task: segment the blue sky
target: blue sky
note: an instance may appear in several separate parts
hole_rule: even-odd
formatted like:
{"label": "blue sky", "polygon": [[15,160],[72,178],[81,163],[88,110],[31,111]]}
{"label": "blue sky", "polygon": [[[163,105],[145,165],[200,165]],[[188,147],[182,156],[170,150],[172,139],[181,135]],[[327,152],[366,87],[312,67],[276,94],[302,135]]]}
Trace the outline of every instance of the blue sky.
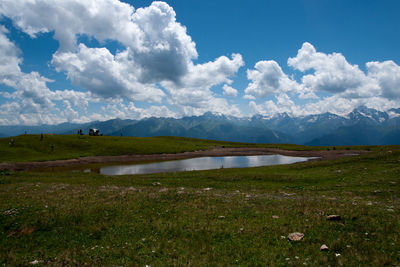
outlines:
{"label": "blue sky", "polygon": [[237,116],[249,116],[255,114],[270,116],[282,112],[295,116],[328,112],[344,114],[361,105],[384,110],[400,106],[400,16],[400,1],[371,1],[286,0],[278,1],[216,1],[180,0],[159,2],[143,1],[91,0],[86,1],[70,0],[5,0],[0,3],[0,73],[0,124],[33,124],[89,121],[116,118],[140,118],[152,116],[169,116],[176,117],[198,115],[208,111]]}

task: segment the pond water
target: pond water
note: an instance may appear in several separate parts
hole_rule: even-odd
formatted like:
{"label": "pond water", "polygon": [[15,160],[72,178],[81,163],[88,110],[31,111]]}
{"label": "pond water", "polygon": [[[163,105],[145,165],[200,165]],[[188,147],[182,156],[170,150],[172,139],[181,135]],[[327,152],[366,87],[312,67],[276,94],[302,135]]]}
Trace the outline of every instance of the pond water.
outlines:
{"label": "pond water", "polygon": [[106,175],[116,175],[139,174],[143,174],[167,172],[202,170],[218,169],[223,168],[241,168],[273,165],[288,164],[299,162],[303,162],[314,158],[304,157],[295,157],[279,155],[259,155],[257,156],[236,156],[214,157],[202,157],[180,160],[168,161],[143,164],[111,166],[107,166],[100,168],[100,173]]}

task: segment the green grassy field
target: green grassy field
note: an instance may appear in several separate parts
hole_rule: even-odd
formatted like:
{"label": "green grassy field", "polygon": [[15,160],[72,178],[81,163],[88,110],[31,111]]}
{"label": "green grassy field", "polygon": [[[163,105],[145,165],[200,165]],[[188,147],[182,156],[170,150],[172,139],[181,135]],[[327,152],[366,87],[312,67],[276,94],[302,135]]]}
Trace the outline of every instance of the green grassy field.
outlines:
{"label": "green grassy field", "polygon": [[[400,146],[386,147],[373,147],[374,152],[332,161],[318,161],[287,165],[241,169],[227,169],[148,175],[104,176],[99,174],[67,171],[53,172],[17,172],[1,171],[0,176],[0,265],[28,265],[37,261],[39,265],[80,265],[110,266],[123,265],[152,266],[179,265],[308,266],[400,266]],[[213,146],[217,143],[176,138],[180,141],[187,140],[187,147],[199,145]],[[293,242],[286,239],[290,232],[300,232],[306,234],[301,241]],[[326,215],[337,214],[342,217],[342,221],[326,221]],[[146,140],[164,147],[163,138]],[[144,145],[136,151],[157,153]],[[321,244],[327,244],[329,251],[320,251]],[[87,137],[91,146],[99,140]],[[178,147],[170,140],[171,152]],[[78,152],[72,151],[67,157],[71,157]]]}
{"label": "green grassy field", "polygon": [[[74,135],[45,135],[42,141],[40,135],[20,135],[20,136],[5,138],[0,138],[0,162],[13,162],[42,161],[62,159],[68,159],[89,156],[123,155],[136,154],[178,153],[187,151],[206,150],[215,147],[260,147],[279,148],[289,150],[318,150],[341,149],[352,149],[377,150],[388,149],[387,147],[373,146],[331,147],[312,147],[288,144],[255,144],[226,142],[178,137],[152,137],[148,138],[109,136],[93,137],[85,135],[84,136]],[[11,139],[14,139],[14,144],[10,145]]]}
{"label": "green grassy field", "polygon": [[[123,155],[128,154],[146,154],[169,153],[177,153],[186,151],[203,150],[216,146],[231,146],[235,143],[227,143],[212,141],[195,139],[168,137],[142,138],[128,137],[97,136],[99,137],[72,135],[45,135],[42,141],[39,135],[22,135],[16,137],[0,139],[0,162],[33,161],[40,161],[60,159],[67,159],[88,156]],[[14,139],[14,146],[10,145],[10,139]]]}

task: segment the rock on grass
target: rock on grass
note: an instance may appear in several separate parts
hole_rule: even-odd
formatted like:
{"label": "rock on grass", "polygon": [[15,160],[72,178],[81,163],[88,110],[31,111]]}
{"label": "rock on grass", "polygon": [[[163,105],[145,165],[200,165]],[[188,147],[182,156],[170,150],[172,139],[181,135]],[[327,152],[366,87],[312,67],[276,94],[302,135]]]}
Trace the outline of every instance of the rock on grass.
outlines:
{"label": "rock on grass", "polygon": [[304,236],[304,234],[303,233],[295,232],[293,233],[291,233],[288,235],[288,239],[291,241],[300,241]]}
{"label": "rock on grass", "polygon": [[320,251],[328,251],[329,249],[327,245],[324,244],[320,247]]}

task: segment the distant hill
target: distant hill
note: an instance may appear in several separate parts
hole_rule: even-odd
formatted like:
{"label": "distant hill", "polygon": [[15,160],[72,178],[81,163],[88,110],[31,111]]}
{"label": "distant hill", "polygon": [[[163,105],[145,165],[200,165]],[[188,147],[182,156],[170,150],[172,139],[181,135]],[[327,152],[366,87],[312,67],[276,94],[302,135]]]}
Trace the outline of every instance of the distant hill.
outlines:
{"label": "distant hill", "polygon": [[383,145],[400,144],[400,127],[376,126],[359,123],[354,125],[343,127],[337,129],[331,133],[315,139],[307,143],[307,145],[351,145]]}
{"label": "distant hill", "polygon": [[30,126],[19,125],[5,126],[0,126],[0,133],[6,136],[15,136],[27,133],[28,134],[52,133],[57,134],[61,134],[67,131],[69,131],[73,129],[79,129],[79,127],[83,124],[65,123],[61,123],[63,124],[54,125],[50,125]]}
{"label": "distant hill", "polygon": [[314,145],[369,145],[400,144],[400,108],[383,112],[362,106],[344,116],[328,113],[298,117],[292,117],[285,113],[278,114],[268,117],[258,115],[248,118],[240,118],[207,112],[200,116],[183,117],[179,119],[171,118],[148,118],[140,120],[127,120],[115,119],[101,122],[97,121],[81,124],[65,123],[57,125],[25,126],[0,126],[0,137],[13,136],[25,133],[32,134],[48,133],[63,134],[75,134],[81,128],[86,135],[90,128],[98,128],[104,135],[145,137],[156,136],[175,136],[241,142],[266,143],[288,143]]}
{"label": "distant hill", "polygon": [[[100,129],[102,134],[107,135],[112,135],[112,133],[117,132],[122,128],[128,125],[131,125],[137,122],[136,120],[131,120],[111,119],[113,120],[103,121],[96,121],[88,123],[75,125],[69,129],[63,132],[63,134],[73,134],[77,133],[78,130],[82,129],[83,133],[88,134],[90,128],[93,128]],[[113,134],[116,135],[118,134]]]}
{"label": "distant hill", "polygon": [[261,125],[272,130],[279,131],[292,137],[290,139],[292,143],[303,144],[332,131],[340,127],[345,126],[347,122],[346,118],[333,114],[327,113],[302,117],[291,117],[285,113],[281,113],[269,118],[265,118],[261,116],[256,116],[252,117],[251,122],[254,125]]}
{"label": "distant hill", "polygon": [[282,133],[271,130],[265,127],[259,127],[241,123],[237,121],[232,121],[224,117],[208,114],[201,116],[181,119],[163,118],[151,118],[140,121],[132,125],[125,127],[118,131],[113,133],[112,135],[116,135],[121,132],[127,136],[138,136],[142,137],[157,136],[173,136],[188,137],[206,139],[231,141],[240,142],[267,143],[280,143],[289,142],[290,137]]}

